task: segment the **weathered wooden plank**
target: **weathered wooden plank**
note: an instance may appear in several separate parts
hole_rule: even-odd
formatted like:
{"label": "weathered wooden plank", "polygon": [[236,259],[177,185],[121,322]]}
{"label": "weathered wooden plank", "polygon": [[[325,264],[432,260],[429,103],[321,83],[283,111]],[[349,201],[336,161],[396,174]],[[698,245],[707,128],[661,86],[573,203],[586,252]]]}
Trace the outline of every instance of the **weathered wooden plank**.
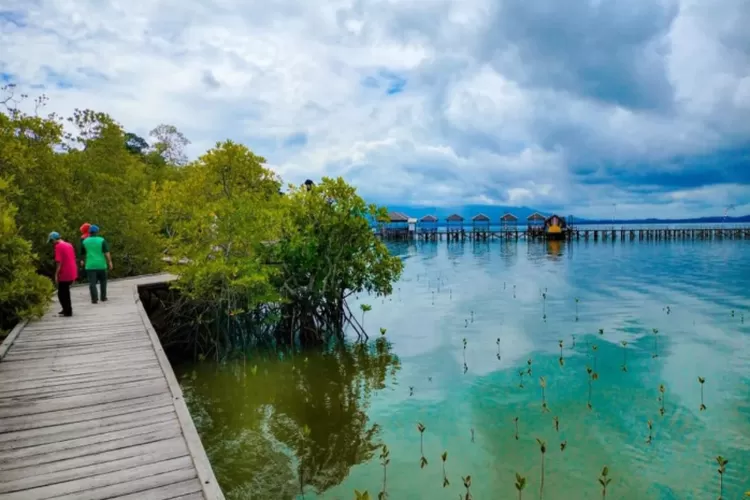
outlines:
{"label": "weathered wooden plank", "polygon": [[157,408],[168,407],[173,407],[172,402],[160,395],[143,398],[73,409],[30,415],[0,419],[0,432],[10,432],[58,425],[70,423],[90,421],[110,416],[121,415]]}
{"label": "weathered wooden plank", "polygon": [[120,351],[127,350],[133,347],[143,347],[149,345],[147,337],[126,339],[105,342],[100,339],[83,342],[69,342],[39,345],[42,343],[29,344],[18,342],[8,356],[21,354],[26,356],[41,354],[47,356],[57,354],[84,354],[92,351],[95,352]]}
{"label": "weathered wooden plank", "polygon": [[91,421],[77,422],[24,430],[8,432],[0,434],[0,449],[5,449],[25,447],[105,433],[111,431],[135,427],[151,423],[168,421],[175,417],[173,407],[167,406],[133,413],[110,416]]}
{"label": "weathered wooden plank", "polygon": [[119,364],[115,364],[107,362],[103,362],[97,365],[89,365],[79,368],[73,367],[69,369],[59,369],[36,370],[32,372],[25,372],[22,367],[12,370],[4,370],[1,362],[0,365],[0,379],[4,383],[8,383],[21,381],[44,380],[88,375],[111,372],[120,371],[126,368],[137,369],[161,368],[155,355],[153,359],[145,359],[130,363],[125,367]]}
{"label": "weathered wooden plank", "polygon": [[136,360],[150,357],[152,353],[150,348],[139,348],[124,352],[109,352],[80,355],[60,356],[56,357],[52,356],[45,359],[33,360],[16,360],[6,357],[2,363],[3,367],[13,367],[14,364],[20,365],[22,363],[24,367],[37,368],[44,368],[51,365],[56,368],[62,368],[72,366],[79,366],[83,364],[101,363],[107,361],[125,361]]}
{"label": "weathered wooden plank", "polygon": [[132,429],[128,429],[90,437],[38,446],[13,450],[6,452],[0,452],[0,470],[4,471],[23,467],[27,467],[90,455],[137,445],[160,441],[176,437],[183,439],[181,429],[170,422],[165,422]]}
{"label": "weathered wooden plank", "polygon": [[0,494],[33,489],[86,478],[90,476],[104,474],[149,464],[153,464],[169,460],[188,456],[188,451],[184,441],[173,440],[168,443],[162,442],[156,449],[144,451],[135,455],[128,456],[108,461],[98,461],[63,470],[51,471],[44,470],[51,465],[40,467],[31,474],[15,479],[0,482]]}
{"label": "weathered wooden plank", "polygon": [[115,500],[174,500],[178,499],[185,500],[192,500],[203,499],[201,484],[198,479],[193,479],[168,485],[127,495],[115,497]]}
{"label": "weathered wooden plank", "polygon": [[[128,468],[111,472],[99,473],[88,471],[90,476],[56,484],[10,493],[3,495],[3,500],[41,500],[50,498],[89,499],[112,498],[110,497],[139,491],[194,478],[195,472],[190,457],[185,456]],[[166,473],[184,471],[176,475],[165,479],[170,482],[164,482]]]}
{"label": "weathered wooden plank", "polygon": [[188,452],[185,442],[180,435],[169,439],[115,449],[99,453],[91,453],[76,457],[40,464],[0,471],[0,483],[21,480],[33,476],[38,476],[68,470],[73,470],[99,463],[106,463],[132,457],[156,453],[164,449],[174,449],[183,450],[182,454],[175,456],[187,456]]}
{"label": "weathered wooden plank", "polygon": [[48,390],[66,389],[66,386],[76,384],[81,387],[86,384],[113,381],[125,381],[139,377],[142,378],[150,378],[153,376],[158,376],[162,374],[160,368],[150,368],[143,370],[122,369],[109,372],[86,374],[75,376],[56,376],[50,379],[14,380],[10,381],[2,380],[2,385],[0,385],[0,398],[10,396],[19,391],[32,390],[37,390],[41,392]]}
{"label": "weathered wooden plank", "polygon": [[17,403],[7,406],[0,401],[0,418],[7,417],[35,414],[81,407],[93,406],[105,403],[139,398],[152,395],[162,394],[165,389],[165,381],[152,381],[149,385],[132,389],[119,390],[88,396],[74,396],[59,398],[52,401],[39,402]]}
{"label": "weathered wooden plank", "polygon": [[24,330],[28,322],[24,320],[18,323],[11,331],[6,337],[0,345],[0,360],[2,360],[5,356],[18,337],[21,331]]}
{"label": "weathered wooden plank", "polygon": [[[79,395],[92,395],[117,389],[141,387],[147,383],[157,380],[163,380],[163,374],[157,374],[156,376],[146,377],[134,377],[130,380],[112,380],[100,382],[97,384],[83,384],[79,385],[73,384],[63,388],[58,387],[56,390],[48,391],[42,391],[36,390],[28,391],[22,391],[17,394],[7,395],[3,397],[2,401],[7,400],[13,402],[26,402],[58,399],[64,397]],[[0,403],[1,408],[3,403]]]}

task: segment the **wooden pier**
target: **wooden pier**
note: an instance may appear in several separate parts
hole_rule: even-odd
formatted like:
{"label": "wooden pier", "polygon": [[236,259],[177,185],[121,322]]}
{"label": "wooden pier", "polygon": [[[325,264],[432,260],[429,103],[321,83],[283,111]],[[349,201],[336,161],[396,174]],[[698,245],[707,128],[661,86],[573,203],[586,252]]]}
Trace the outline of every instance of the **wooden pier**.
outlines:
{"label": "wooden pier", "polygon": [[[667,241],[690,240],[720,240],[724,239],[737,240],[750,239],[750,227],[738,227],[684,228],[649,228],[645,227],[635,228],[589,229],[582,227],[568,228],[554,237],[565,240],[604,241]],[[515,240],[546,240],[549,236],[542,230],[456,230],[452,229],[448,231],[416,231],[406,234],[399,234],[397,238],[390,238],[388,234],[380,234],[385,239],[396,239],[405,240],[414,239],[422,241],[468,241]]]}
{"label": "wooden pier", "polygon": [[223,497],[184,401],[178,383],[138,297],[137,286],[169,281],[169,274],[111,281],[108,287],[108,301],[91,305],[86,286],[72,288],[74,317],[57,317],[57,303],[41,321],[18,325],[0,347],[0,500],[36,500],[52,498],[60,500],[95,500],[113,498],[133,500],[219,500]]}

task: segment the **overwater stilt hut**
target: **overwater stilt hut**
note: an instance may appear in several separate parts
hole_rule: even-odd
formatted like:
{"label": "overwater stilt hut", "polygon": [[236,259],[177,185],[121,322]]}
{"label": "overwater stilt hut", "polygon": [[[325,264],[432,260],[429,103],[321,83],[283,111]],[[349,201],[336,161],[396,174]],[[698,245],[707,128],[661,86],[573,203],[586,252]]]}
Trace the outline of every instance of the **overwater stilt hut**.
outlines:
{"label": "overwater stilt hut", "polygon": [[535,212],[527,218],[527,235],[530,237],[538,237],[544,235],[544,228],[546,217],[538,212]]}
{"label": "overwater stilt hut", "polygon": [[423,239],[428,239],[430,240],[437,239],[438,225],[438,219],[433,215],[427,215],[418,220],[417,231],[418,235]]}
{"label": "overwater stilt hut", "polygon": [[545,233],[548,239],[556,240],[563,239],[565,231],[567,226],[565,218],[557,216],[555,213],[545,220],[544,225]]}
{"label": "overwater stilt hut", "polygon": [[486,239],[489,237],[490,225],[490,218],[486,215],[482,213],[472,216],[472,232],[475,239],[481,238],[482,239]]}
{"label": "overwater stilt hut", "polygon": [[388,220],[385,225],[384,230],[384,236],[389,239],[407,239],[409,236],[409,218],[407,215],[400,212],[388,212]]}
{"label": "overwater stilt hut", "polygon": [[448,239],[459,239],[459,237],[463,238],[465,236],[464,225],[464,218],[457,214],[452,214],[446,218],[446,231]]}
{"label": "overwater stilt hut", "polygon": [[505,233],[516,232],[518,228],[518,218],[514,215],[510,213],[506,213],[500,218],[501,228],[502,232]]}

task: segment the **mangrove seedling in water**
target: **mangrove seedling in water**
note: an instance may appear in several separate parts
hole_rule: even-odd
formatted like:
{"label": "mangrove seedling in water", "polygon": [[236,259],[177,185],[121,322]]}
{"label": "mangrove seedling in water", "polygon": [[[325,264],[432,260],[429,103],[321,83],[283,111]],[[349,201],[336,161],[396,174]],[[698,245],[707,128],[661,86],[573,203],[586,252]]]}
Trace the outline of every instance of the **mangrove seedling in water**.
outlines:
{"label": "mangrove seedling in water", "polygon": [[359,491],[355,489],[355,500],[371,500],[371,498],[368,491],[360,492]]}
{"label": "mangrove seedling in water", "polygon": [[607,486],[610,484],[611,480],[608,476],[608,467],[604,466],[602,470],[601,474],[599,478],[599,482],[602,488],[602,500],[606,499]]}
{"label": "mangrove seedling in water", "polygon": [[658,356],[658,340],[657,336],[659,332],[659,330],[655,328],[651,330],[654,336],[654,352],[652,356],[652,358],[657,358]]}
{"label": "mangrove seedling in water", "polygon": [[471,323],[475,322],[474,321],[474,311],[472,310],[470,311]]}
{"label": "mangrove seedling in water", "polygon": [[558,345],[559,343],[560,352],[559,363],[561,367],[564,366],[563,347],[563,340],[559,340]]}
{"label": "mangrove seedling in water", "polygon": [[575,348],[576,342],[576,335],[574,334],[572,334],[572,348]]}
{"label": "mangrove seedling in water", "polygon": [[386,333],[387,329],[382,327],[381,326],[380,331],[381,336],[384,336]]}
{"label": "mangrove seedling in water", "polygon": [[470,493],[471,481],[471,476],[469,475],[467,476],[462,478],[463,483],[466,490],[465,497],[464,495],[464,500],[471,500],[472,497]]}
{"label": "mangrove seedling in water", "polygon": [[719,487],[720,491],[718,500],[723,500],[723,476],[725,472],[727,463],[728,465],[728,460],[719,455],[715,458],[719,466],[718,470],[719,476]]}
{"label": "mangrove seedling in water", "polygon": [[623,348],[623,358],[622,371],[626,372],[628,371],[627,366],[627,345],[628,345],[627,341],[622,340],[624,341],[620,341]]}
{"label": "mangrove seedling in water", "polygon": [[516,476],[515,487],[518,493],[518,500],[522,500],[523,489],[524,490],[526,486],[526,478],[522,476],[518,473],[516,473]]}
{"label": "mangrove seedling in water", "polygon": [[591,401],[592,393],[592,382],[594,379],[595,373],[591,367],[586,366],[586,370],[588,377],[588,395],[587,406],[589,410],[593,409]]}
{"label": "mangrove seedling in water", "polygon": [[560,448],[561,452],[565,452],[564,451],[567,445],[567,440],[564,441],[560,443]]}
{"label": "mangrove seedling in water", "polygon": [[514,283],[513,288],[513,297],[515,300],[516,296],[516,286]]}
{"label": "mangrove seedling in water", "polygon": [[410,386],[409,388],[410,392],[410,396],[413,396],[414,388],[414,386]]}
{"label": "mangrove seedling in water", "polygon": [[542,394],[542,408],[543,412],[548,412],[550,411],[547,405],[546,400],[546,396],[545,392],[546,386],[546,381],[545,377],[540,377],[540,383]]}
{"label": "mangrove seedling in water", "polygon": [[553,418],[554,426],[556,431],[559,432],[559,418],[558,416],[554,416]]}
{"label": "mangrove seedling in water", "polygon": [[540,491],[539,496],[540,500],[543,498],[543,494],[545,473],[545,465],[546,443],[538,438],[537,438],[537,442],[540,446],[541,460],[540,483]]}
{"label": "mangrove seedling in water", "polygon": [[649,434],[648,432],[648,437],[646,441],[647,444],[651,444],[652,442],[652,432],[653,422],[650,420],[648,420],[647,423]]}
{"label": "mangrove seedling in water", "polygon": [[697,377],[700,384],[700,394],[701,398],[700,411],[702,411],[706,410],[706,407],[704,403],[704,388],[705,378],[701,377]]}
{"label": "mangrove seedling in water", "polygon": [[518,425],[519,417],[516,416],[514,419],[515,429],[515,434],[514,436],[516,440],[519,440],[519,429]]}
{"label": "mangrove seedling in water", "polygon": [[372,310],[372,306],[368,304],[362,304],[361,303],[360,308],[362,312],[362,328],[364,328],[364,323],[365,313],[370,311]]}
{"label": "mangrove seedling in water", "polygon": [[524,388],[523,381],[523,377],[525,373],[525,371],[524,370],[520,370],[519,373],[520,381],[519,388]]}
{"label": "mangrove seedling in water", "polygon": [[532,374],[532,361],[533,360],[529,359],[527,361],[527,367],[528,365],[527,372],[530,377]]}
{"label": "mangrove seedling in water", "polygon": [[447,458],[447,451],[444,451],[442,455],[441,456],[442,463],[443,481],[443,486],[444,488],[450,485],[450,483],[447,477],[446,472],[445,465]]}
{"label": "mangrove seedling in water", "polygon": [[546,293],[544,293],[542,294],[543,300],[543,319],[547,320],[546,319]]}
{"label": "mangrove seedling in water", "polygon": [[665,386],[662,384],[660,384],[659,389],[660,394],[659,399],[658,399],[661,404],[660,410],[660,415],[664,417],[665,411]]}
{"label": "mangrove seedling in water", "polygon": [[389,455],[389,450],[385,444],[380,455],[381,464],[383,468],[383,487],[382,491],[378,494],[378,500],[383,500],[388,497],[387,490],[387,466],[390,462]]}
{"label": "mangrove seedling in water", "polygon": [[496,342],[497,348],[497,359],[499,360],[501,359],[500,348],[500,338],[497,338]]}
{"label": "mangrove seedling in water", "polygon": [[599,329],[599,334],[602,335],[604,334],[604,329],[602,328]]}
{"label": "mangrove seedling in water", "polygon": [[597,355],[598,347],[596,344],[592,344],[593,358],[593,363],[594,367],[593,369],[596,374],[597,366]]}
{"label": "mangrove seedling in water", "polygon": [[575,321],[578,321],[579,317],[578,309],[579,299],[580,298],[575,298]]}
{"label": "mangrove seedling in water", "polygon": [[420,422],[417,427],[420,433],[420,451],[421,455],[420,462],[420,468],[424,468],[428,463],[428,462],[424,455],[423,448],[423,434],[426,429],[426,427]]}

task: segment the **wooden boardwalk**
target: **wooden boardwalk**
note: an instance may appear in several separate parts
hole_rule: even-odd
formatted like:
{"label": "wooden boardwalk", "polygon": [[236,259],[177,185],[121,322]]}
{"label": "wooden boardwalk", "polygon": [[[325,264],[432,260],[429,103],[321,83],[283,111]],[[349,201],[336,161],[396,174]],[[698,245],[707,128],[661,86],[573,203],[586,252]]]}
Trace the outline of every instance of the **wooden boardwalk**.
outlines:
{"label": "wooden boardwalk", "polygon": [[72,499],[92,500],[113,498],[133,500],[199,499],[214,500],[223,498],[182,396],[177,380],[138,298],[136,286],[170,280],[169,274],[111,281],[108,288],[108,301],[91,305],[86,286],[72,289],[74,317],[58,318],[56,302],[43,320],[17,326],[0,347],[0,500]]}

